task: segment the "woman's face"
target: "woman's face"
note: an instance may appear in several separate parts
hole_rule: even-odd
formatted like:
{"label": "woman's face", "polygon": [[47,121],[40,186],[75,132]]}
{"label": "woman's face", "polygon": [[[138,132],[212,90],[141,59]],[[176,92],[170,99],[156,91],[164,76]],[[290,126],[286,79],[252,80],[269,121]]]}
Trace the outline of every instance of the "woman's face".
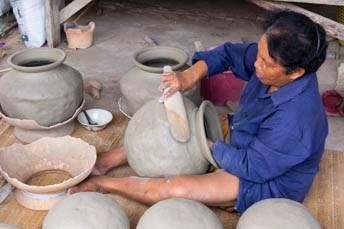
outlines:
{"label": "woman's face", "polygon": [[290,82],[302,76],[304,72],[300,72],[296,71],[287,75],[284,67],[278,63],[269,55],[267,38],[265,33],[261,38],[258,44],[258,50],[257,59],[255,63],[256,74],[260,81],[264,84],[269,85],[277,89]]}

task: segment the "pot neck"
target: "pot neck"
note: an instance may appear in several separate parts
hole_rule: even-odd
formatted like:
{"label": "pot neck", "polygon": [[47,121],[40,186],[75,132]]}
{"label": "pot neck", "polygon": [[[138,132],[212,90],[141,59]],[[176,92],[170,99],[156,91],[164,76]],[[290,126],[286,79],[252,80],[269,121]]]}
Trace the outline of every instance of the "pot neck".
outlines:
{"label": "pot neck", "polygon": [[176,48],[169,47],[163,46],[158,46],[154,47],[150,47],[141,49],[135,52],[133,56],[133,59],[135,66],[145,71],[153,73],[163,73],[163,66],[170,65],[173,71],[180,69],[187,64],[188,58],[187,53],[180,49]]}
{"label": "pot neck", "polygon": [[48,71],[60,65],[65,61],[66,57],[65,52],[59,49],[53,48],[34,48],[22,50],[13,54],[9,57],[7,61],[11,68],[18,71],[30,73]]}
{"label": "pot neck", "polygon": [[195,115],[196,138],[197,138],[201,152],[206,159],[210,163],[218,169],[218,166],[212,155],[211,151],[208,146],[207,141],[208,138],[214,142],[218,140],[224,140],[223,134],[219,117],[213,104],[209,101],[203,101]]}

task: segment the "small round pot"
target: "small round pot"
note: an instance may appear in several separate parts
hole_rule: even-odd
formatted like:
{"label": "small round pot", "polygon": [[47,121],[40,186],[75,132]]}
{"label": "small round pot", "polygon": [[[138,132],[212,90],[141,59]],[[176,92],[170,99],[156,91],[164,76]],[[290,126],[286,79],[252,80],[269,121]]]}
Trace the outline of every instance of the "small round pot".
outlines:
{"label": "small round pot", "polygon": [[84,49],[88,48],[92,45],[95,27],[95,23],[90,21],[88,25],[80,25],[74,22],[71,23],[65,23],[64,26],[64,31],[65,31],[68,43],[68,48],[75,49],[79,48],[80,49]]}
{"label": "small round pot", "polygon": [[149,177],[167,177],[177,175],[182,175],[203,174],[208,170],[210,163],[217,167],[207,143],[207,137],[213,141],[220,140],[224,140],[219,118],[214,107],[210,101],[204,101],[198,109],[189,99],[184,97],[184,102],[190,130],[190,137],[188,141],[184,143],[175,140],[171,134],[170,128],[165,109],[163,104],[159,103],[157,98],[147,103],[138,111],[135,114],[129,123],[125,133],[124,144],[130,167],[140,176]]}
{"label": "small round pot", "polygon": [[[185,69],[187,67],[188,55],[183,50],[170,47],[157,46],[155,47],[150,47],[141,49],[135,52],[133,56],[133,59],[135,66],[124,75],[122,77],[120,81],[120,90],[123,95],[122,102],[126,104],[119,108],[127,114],[131,116],[147,102],[162,95],[162,92],[158,89],[161,81],[160,75],[163,73],[163,67],[166,65],[170,65],[173,71],[177,71]],[[201,104],[199,84],[183,94],[193,101],[197,105]]]}
{"label": "small round pot", "polygon": [[69,119],[81,104],[83,100],[83,82],[81,74],[73,68],[63,63],[66,57],[65,53],[62,50],[50,48],[35,48],[31,49],[26,49],[13,54],[8,58],[8,62],[12,70],[4,75],[0,79],[0,104],[4,113],[7,117],[25,120],[35,120],[40,126],[52,126]]}

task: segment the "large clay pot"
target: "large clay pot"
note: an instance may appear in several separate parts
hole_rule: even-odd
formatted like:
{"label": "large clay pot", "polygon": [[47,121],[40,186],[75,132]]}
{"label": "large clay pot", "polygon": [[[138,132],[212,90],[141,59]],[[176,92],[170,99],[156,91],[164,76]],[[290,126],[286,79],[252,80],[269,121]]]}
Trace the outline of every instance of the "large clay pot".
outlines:
{"label": "large clay pot", "polygon": [[[147,102],[162,95],[162,93],[158,88],[161,80],[160,76],[163,71],[163,67],[166,65],[170,65],[173,70],[181,70],[185,68],[188,59],[188,55],[183,50],[170,47],[157,46],[155,47],[150,47],[141,49],[134,53],[133,58],[135,66],[120,79],[120,90],[123,95],[124,111],[131,116]],[[199,105],[200,101],[200,90],[199,86],[196,86],[183,94],[192,100],[195,104]]]}
{"label": "large clay pot", "polygon": [[158,98],[147,103],[138,111],[135,114],[129,123],[125,133],[124,144],[129,164],[138,175],[148,177],[166,177],[176,175],[182,175],[201,174],[206,172],[209,166],[209,162],[217,166],[207,145],[207,137],[214,141],[219,140],[223,140],[223,135],[219,119],[214,106],[208,101],[204,101],[198,109],[189,99],[184,98],[184,102],[190,130],[190,137],[188,141],[184,143],[175,140],[171,134],[166,112],[164,105],[158,102]]}
{"label": "large clay pot", "polygon": [[34,120],[39,124],[43,126],[51,126],[64,121],[70,118],[81,104],[83,99],[83,82],[81,74],[73,68],[63,63],[66,57],[65,53],[62,50],[49,48],[36,48],[32,49],[28,49],[12,54],[7,61],[13,70],[2,76],[0,80],[0,104],[5,115],[12,118],[30,120]]}

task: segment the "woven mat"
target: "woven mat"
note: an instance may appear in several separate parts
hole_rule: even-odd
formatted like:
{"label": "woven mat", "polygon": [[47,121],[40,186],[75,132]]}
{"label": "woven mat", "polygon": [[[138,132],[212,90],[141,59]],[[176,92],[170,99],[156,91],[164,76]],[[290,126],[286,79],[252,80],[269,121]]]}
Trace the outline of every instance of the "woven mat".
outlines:
{"label": "woven mat", "polygon": [[[320,171],[316,177],[311,190],[306,199],[305,204],[313,213],[325,229],[344,229],[344,153],[334,151],[326,150],[324,157],[322,160]],[[120,145],[123,139],[123,135],[128,122],[124,116],[115,116],[114,120],[105,130],[96,133],[87,131],[78,125],[72,136],[81,138],[96,147],[98,152],[103,152],[107,151],[112,147]],[[17,203],[12,194],[5,202],[0,205],[0,222],[8,223],[17,225],[24,229],[40,229],[47,211],[32,211],[21,206]],[[134,229],[139,219],[147,208],[147,206],[141,204],[116,195],[109,195],[117,201],[125,210],[130,220],[132,229]],[[229,213],[217,208],[211,208],[219,218],[226,229],[234,229],[240,216],[235,213]],[[0,147],[7,146],[19,141],[13,136],[13,128],[0,120]],[[108,175],[115,177],[123,177],[136,174],[127,165],[110,171]]]}

